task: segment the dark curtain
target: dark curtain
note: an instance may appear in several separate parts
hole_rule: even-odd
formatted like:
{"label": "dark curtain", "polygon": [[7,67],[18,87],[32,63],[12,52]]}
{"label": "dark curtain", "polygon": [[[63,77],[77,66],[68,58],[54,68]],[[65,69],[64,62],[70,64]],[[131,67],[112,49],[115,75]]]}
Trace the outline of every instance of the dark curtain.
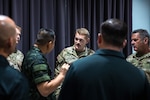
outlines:
{"label": "dark curtain", "polygon": [[128,26],[128,35],[127,39],[128,41],[127,46],[123,49],[123,53],[127,56],[131,53],[130,35],[132,28],[132,0],[0,0],[0,14],[2,14],[10,16],[22,29],[22,34],[20,42],[18,45],[18,49],[19,49],[25,54],[31,47],[34,43],[38,30],[43,27],[44,28],[49,28],[54,30],[56,34],[56,42],[54,50],[49,54],[47,55],[46,56],[51,67],[49,67],[53,70],[55,65],[55,61],[58,54],[63,48],[68,46],[73,45],[73,41],[74,35],[76,28],[84,27],[88,29],[91,35],[91,40],[87,47],[89,47],[95,50],[98,49],[97,46],[97,34],[99,31],[100,24],[104,21],[109,18],[117,18],[122,20],[126,22]]}

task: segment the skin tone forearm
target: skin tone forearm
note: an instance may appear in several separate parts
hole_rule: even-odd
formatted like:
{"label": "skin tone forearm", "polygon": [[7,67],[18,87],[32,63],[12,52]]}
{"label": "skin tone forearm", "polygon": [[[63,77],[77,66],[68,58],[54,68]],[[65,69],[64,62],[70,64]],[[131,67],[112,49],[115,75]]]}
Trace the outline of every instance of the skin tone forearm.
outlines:
{"label": "skin tone forearm", "polygon": [[61,68],[59,75],[54,79],[53,80],[44,82],[37,85],[37,88],[41,95],[45,97],[46,97],[50,94],[56,90],[56,89],[61,83],[64,79],[67,71],[69,67],[69,65],[68,64],[64,64]]}

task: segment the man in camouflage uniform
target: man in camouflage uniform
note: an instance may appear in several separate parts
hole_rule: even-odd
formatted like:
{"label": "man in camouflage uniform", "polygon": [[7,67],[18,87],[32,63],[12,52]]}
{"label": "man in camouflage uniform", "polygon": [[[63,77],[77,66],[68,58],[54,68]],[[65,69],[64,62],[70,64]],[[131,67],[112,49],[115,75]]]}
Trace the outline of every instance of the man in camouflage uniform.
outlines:
{"label": "man in camouflage uniform", "polygon": [[139,29],[135,30],[132,32],[131,43],[133,46],[135,52],[136,50],[136,52],[128,56],[126,60],[139,68],[140,68],[145,71],[149,81],[150,83],[150,52],[149,48],[150,42],[150,38],[149,34],[146,30],[142,29]]}
{"label": "man in camouflage uniform", "polygon": [[[78,28],[80,29],[77,29],[75,34],[74,41],[74,45],[66,48],[62,50],[60,54],[57,57],[55,72],[55,76],[57,76],[59,74],[60,66],[62,66],[62,64],[66,63],[70,64],[75,61],[79,59],[80,58],[81,58],[85,57],[94,53],[94,51],[89,48],[88,49],[86,45],[89,43],[90,39],[90,35],[87,29],[83,28]],[[61,88],[61,84],[57,89],[55,93],[56,95],[57,98],[59,95],[60,90]]]}
{"label": "man in camouflage uniform", "polygon": [[47,60],[45,56],[44,55],[51,52],[53,50],[55,43],[55,34],[53,30],[45,29],[41,28],[43,29],[40,29],[39,33],[38,33],[36,41],[34,45],[31,49],[25,56],[24,60],[23,61],[22,68],[22,72],[24,73],[28,80],[30,88],[29,94],[30,98],[30,100],[55,100],[55,95],[53,95],[54,90],[60,85],[64,78],[67,71],[69,67],[69,65],[68,64],[64,64],[61,68],[60,74],[55,78],[53,79],[52,80],[51,71],[47,62]]}
{"label": "man in camouflage uniform", "polygon": [[[16,48],[15,52],[14,52],[10,55],[7,57],[7,61],[8,60],[10,65],[16,69],[20,71],[21,71],[21,67],[24,56],[24,55],[21,51]],[[22,29],[18,26],[16,26],[17,37],[16,38],[16,43],[18,44],[20,40],[21,30]]]}

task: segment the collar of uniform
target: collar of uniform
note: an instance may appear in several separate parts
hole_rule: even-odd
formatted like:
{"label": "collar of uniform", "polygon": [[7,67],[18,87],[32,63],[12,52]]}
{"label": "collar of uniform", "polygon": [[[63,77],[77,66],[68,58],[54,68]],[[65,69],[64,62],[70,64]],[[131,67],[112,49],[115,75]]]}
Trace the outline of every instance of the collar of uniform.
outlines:
{"label": "collar of uniform", "polygon": [[144,56],[137,57],[137,53],[135,53],[133,54],[133,58],[139,59],[139,60],[147,58],[150,58],[150,51],[149,53],[142,55]]}
{"label": "collar of uniform", "polygon": [[39,47],[33,46],[33,50],[34,48],[37,52],[38,51],[42,53],[42,51],[38,48]]}
{"label": "collar of uniform", "polygon": [[[88,49],[89,48],[85,47],[85,50],[80,52],[80,51],[78,52],[83,53],[84,51],[84,55],[80,55],[83,56],[88,56]],[[74,44],[72,47],[74,49],[71,51],[76,51],[76,54],[78,51],[75,50]],[[77,54],[77,55],[78,55],[79,54]]]}

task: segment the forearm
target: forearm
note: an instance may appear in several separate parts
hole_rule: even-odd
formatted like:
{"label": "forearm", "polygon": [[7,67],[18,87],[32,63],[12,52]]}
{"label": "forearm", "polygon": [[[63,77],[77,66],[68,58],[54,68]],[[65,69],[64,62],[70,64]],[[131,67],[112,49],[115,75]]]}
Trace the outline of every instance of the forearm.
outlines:
{"label": "forearm", "polygon": [[39,91],[42,96],[46,97],[57,89],[57,87],[61,84],[64,79],[65,76],[63,74],[59,74],[56,78],[48,82],[49,81],[45,82],[41,83],[42,84],[37,85],[37,87]]}
{"label": "forearm", "polygon": [[37,87],[39,91],[42,96],[46,97],[50,94],[55,90],[56,90],[59,85],[61,84],[65,77],[66,73],[70,66],[71,65],[65,64],[61,67],[59,75],[55,78],[52,80],[48,82],[49,81],[45,82],[41,83],[42,84],[37,85]]}

